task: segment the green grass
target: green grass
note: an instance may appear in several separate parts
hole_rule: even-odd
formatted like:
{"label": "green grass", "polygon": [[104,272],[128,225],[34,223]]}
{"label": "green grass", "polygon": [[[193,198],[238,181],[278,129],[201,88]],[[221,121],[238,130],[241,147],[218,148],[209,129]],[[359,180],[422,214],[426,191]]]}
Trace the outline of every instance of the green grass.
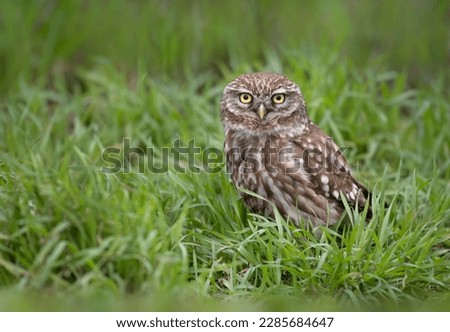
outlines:
{"label": "green grass", "polygon": [[[8,16],[0,12],[0,56],[0,96],[0,286],[0,310],[450,310],[450,123],[445,13],[448,7],[439,1],[398,3],[382,2],[358,7],[359,2],[308,2],[303,12],[298,4],[287,2],[276,8],[269,2],[221,3],[215,7],[206,2],[110,2],[105,10],[103,2],[22,2],[7,2]],[[339,233],[334,229],[324,229],[318,238],[306,229],[297,229],[279,217],[272,220],[247,212],[224,171],[207,173],[201,153],[194,159],[195,169],[180,174],[171,160],[168,172],[157,174],[147,171],[149,153],[134,154],[127,164],[127,172],[104,173],[102,167],[112,166],[101,159],[105,148],[120,147],[127,137],[132,147],[153,148],[152,157],[159,165],[163,158],[162,147],[170,147],[177,138],[186,147],[191,139],[203,151],[209,147],[221,149],[223,138],[218,106],[223,87],[238,74],[249,71],[280,71],[300,84],[312,119],[346,149],[345,154],[360,181],[373,190],[374,219],[367,226],[357,212],[347,209],[352,226]],[[303,20],[280,20],[276,17],[290,17],[297,12]],[[164,20],[156,14],[164,11]],[[375,9],[381,16],[372,17]],[[190,161],[182,158],[182,166]]]}

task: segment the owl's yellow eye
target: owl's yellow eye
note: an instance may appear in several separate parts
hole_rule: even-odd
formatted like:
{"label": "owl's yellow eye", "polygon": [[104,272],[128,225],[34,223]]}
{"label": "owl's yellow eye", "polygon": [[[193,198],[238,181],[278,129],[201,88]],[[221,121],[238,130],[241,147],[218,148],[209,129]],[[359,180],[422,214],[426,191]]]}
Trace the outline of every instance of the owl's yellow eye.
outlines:
{"label": "owl's yellow eye", "polygon": [[240,102],[245,103],[243,104],[247,104],[251,102],[253,98],[249,93],[241,93],[240,95],[239,93],[239,98]]}
{"label": "owl's yellow eye", "polygon": [[272,101],[277,104],[280,104],[284,102],[285,100],[285,95],[283,94],[276,94],[272,96]]}

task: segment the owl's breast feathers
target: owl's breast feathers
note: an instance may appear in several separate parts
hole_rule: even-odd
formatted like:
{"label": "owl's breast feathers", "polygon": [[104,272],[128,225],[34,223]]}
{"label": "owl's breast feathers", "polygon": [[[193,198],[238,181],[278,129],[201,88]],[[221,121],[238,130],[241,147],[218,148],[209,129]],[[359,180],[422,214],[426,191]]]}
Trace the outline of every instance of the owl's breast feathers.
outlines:
{"label": "owl's breast feathers", "polygon": [[[338,221],[344,209],[341,194],[350,205],[362,210],[366,203],[369,194],[367,190],[355,180],[350,171],[344,156],[332,139],[324,134],[318,127],[311,123],[302,135],[248,135],[248,133],[229,130],[225,144],[225,150],[227,162],[227,169],[235,186],[254,192],[263,199],[247,194],[241,194],[249,208],[257,213],[273,215],[273,203],[282,214],[291,219],[294,223],[299,224],[301,218],[308,219],[316,225],[323,225],[332,224]],[[366,216],[370,219],[371,213],[370,208]]]}

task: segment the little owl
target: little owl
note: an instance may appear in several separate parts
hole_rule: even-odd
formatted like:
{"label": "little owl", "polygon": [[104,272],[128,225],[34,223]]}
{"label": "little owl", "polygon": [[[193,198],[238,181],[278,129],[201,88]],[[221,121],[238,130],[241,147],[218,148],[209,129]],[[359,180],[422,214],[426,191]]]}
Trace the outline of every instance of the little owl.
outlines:
{"label": "little owl", "polygon": [[313,123],[308,117],[305,102],[298,86],[284,76],[274,73],[252,73],[241,75],[225,87],[221,103],[221,117],[226,137],[224,147],[226,157],[227,169],[235,186],[243,189],[242,198],[249,209],[256,213],[274,217],[274,205],[282,215],[299,226],[302,220],[311,222],[313,226],[336,224],[344,211],[343,196],[352,207],[363,209],[369,194],[366,188],[359,184],[352,175],[345,159],[335,142]]}

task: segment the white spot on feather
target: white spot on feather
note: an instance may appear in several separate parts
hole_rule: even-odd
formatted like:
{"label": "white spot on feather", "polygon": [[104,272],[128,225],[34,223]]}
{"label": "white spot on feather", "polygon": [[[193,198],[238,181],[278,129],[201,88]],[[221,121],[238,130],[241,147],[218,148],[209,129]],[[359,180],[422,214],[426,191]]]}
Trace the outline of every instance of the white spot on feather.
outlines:
{"label": "white spot on feather", "polygon": [[349,195],[350,199],[354,201],[355,199],[355,194],[352,192],[350,192]]}
{"label": "white spot on feather", "polygon": [[339,198],[339,194],[337,190],[334,190],[332,193],[332,194],[337,200]]}

